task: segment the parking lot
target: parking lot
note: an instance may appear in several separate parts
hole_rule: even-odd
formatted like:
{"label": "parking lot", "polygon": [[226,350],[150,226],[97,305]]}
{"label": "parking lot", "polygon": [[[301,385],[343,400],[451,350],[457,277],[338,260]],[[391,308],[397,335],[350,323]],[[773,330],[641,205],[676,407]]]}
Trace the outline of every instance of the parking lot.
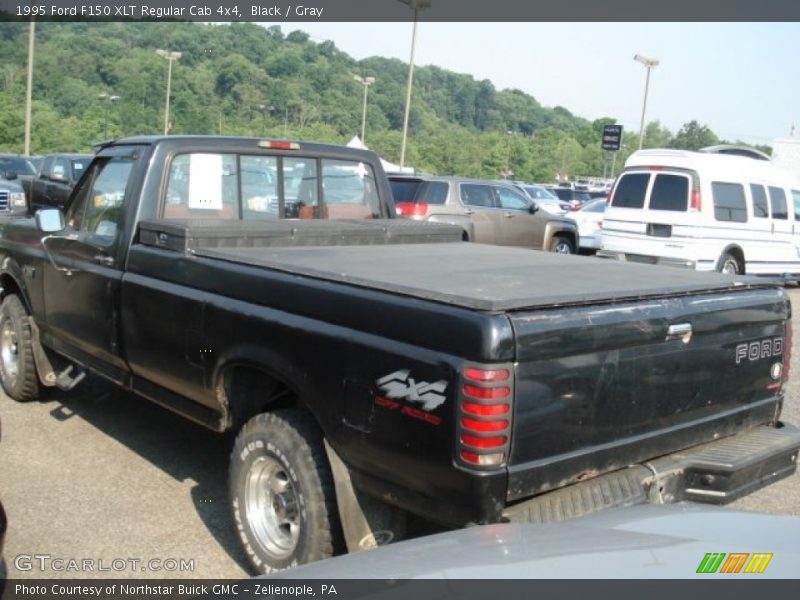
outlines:
{"label": "parking lot", "polygon": [[[69,394],[53,393],[47,400],[20,405],[1,395],[2,439],[0,446],[0,494],[10,520],[4,553],[8,577],[162,577],[233,578],[245,575],[245,560],[235,536],[226,501],[227,460],[233,438],[212,433],[146,401],[120,391],[102,381],[92,380]],[[800,516],[800,476],[796,475],[733,504],[734,508],[779,514]],[[792,352],[792,379],[789,383],[783,420],[800,425],[800,353],[798,347],[800,336],[795,336]],[[800,306],[800,287],[788,288],[795,306]],[[794,331],[800,331],[800,310],[794,309]]]}

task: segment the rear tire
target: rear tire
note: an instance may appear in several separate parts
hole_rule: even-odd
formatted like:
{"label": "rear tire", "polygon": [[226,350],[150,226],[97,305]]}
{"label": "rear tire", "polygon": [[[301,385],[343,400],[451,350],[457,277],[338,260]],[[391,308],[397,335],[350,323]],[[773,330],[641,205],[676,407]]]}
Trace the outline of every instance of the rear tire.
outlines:
{"label": "rear tire", "polygon": [[744,269],[737,258],[730,253],[724,253],[719,261],[717,270],[721,273],[733,275],[738,275],[743,274]]}
{"label": "rear tire", "polygon": [[575,249],[571,240],[564,236],[558,235],[553,238],[549,251],[561,254],[575,254]]}
{"label": "rear tire", "polygon": [[23,402],[34,400],[39,397],[40,387],[33,352],[33,339],[26,309],[17,295],[9,294],[0,305],[0,381],[7,395],[16,401]]}
{"label": "rear tire", "polygon": [[286,409],[258,415],[249,420],[238,435],[231,456],[229,479],[229,492],[233,516],[243,547],[252,566],[259,573],[268,573],[330,557],[340,545],[341,533],[331,472],[323,443],[323,435],[310,413],[299,409]]}

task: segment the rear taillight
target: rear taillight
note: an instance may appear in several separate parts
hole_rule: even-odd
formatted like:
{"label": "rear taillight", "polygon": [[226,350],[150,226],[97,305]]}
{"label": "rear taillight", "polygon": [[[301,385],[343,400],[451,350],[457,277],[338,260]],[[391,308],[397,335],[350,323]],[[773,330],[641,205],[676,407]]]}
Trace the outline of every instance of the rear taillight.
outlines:
{"label": "rear taillight", "polygon": [[499,366],[470,366],[464,370],[459,397],[460,401],[460,411],[458,433],[458,454],[461,461],[472,467],[478,466],[491,468],[503,466],[507,461],[510,443],[513,394],[513,372],[511,364]]}
{"label": "rear taillight", "polygon": [[427,203],[417,202],[395,202],[396,213],[401,216],[411,217],[416,216],[426,216],[428,209]]}
{"label": "rear taillight", "polygon": [[691,211],[700,212],[701,208],[701,196],[699,190],[696,189],[691,192],[690,203],[689,207]]}

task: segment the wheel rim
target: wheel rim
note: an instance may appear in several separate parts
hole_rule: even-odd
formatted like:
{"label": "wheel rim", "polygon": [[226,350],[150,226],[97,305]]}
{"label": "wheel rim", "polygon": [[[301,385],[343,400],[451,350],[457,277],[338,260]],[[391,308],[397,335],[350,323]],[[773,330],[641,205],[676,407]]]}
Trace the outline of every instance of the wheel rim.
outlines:
{"label": "wheel rim", "polygon": [[564,254],[571,254],[571,249],[570,245],[566,242],[558,242],[554,249],[555,253]]}
{"label": "wheel rim", "polygon": [[725,274],[735,275],[738,274],[738,265],[735,260],[731,259],[727,259],[723,264],[721,272]]}
{"label": "wheel rim", "polygon": [[257,541],[268,554],[278,559],[284,559],[291,555],[298,543],[300,528],[300,516],[296,493],[285,468],[272,457],[260,457],[251,466],[246,480],[245,493],[246,516]]}
{"label": "wheel rim", "polygon": [[12,380],[16,379],[18,372],[18,343],[16,331],[11,321],[7,319],[3,324],[0,333],[0,359],[2,362],[3,369],[7,377]]}

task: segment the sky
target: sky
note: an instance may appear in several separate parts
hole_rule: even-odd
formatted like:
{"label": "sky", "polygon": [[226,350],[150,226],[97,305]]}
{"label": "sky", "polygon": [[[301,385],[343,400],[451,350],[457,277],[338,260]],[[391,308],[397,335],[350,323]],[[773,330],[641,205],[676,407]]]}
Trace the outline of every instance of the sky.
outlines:
{"label": "sky", "polygon": [[[652,70],[646,108],[645,122],[657,120],[674,134],[691,119],[707,126],[722,139],[770,145],[775,139],[789,137],[793,122],[800,130],[800,23],[422,23],[418,25],[415,65],[433,65],[491,81],[497,89],[516,88],[534,96],[545,107],[563,106],[575,115],[591,120],[605,116],[615,117],[625,130],[638,133],[644,96],[646,68],[632,58],[638,53],[659,60],[660,64]],[[338,48],[358,59],[374,56],[395,57],[407,62],[410,54],[412,23],[311,23],[281,24],[285,34],[297,28],[309,33],[314,41],[332,40]]]}

